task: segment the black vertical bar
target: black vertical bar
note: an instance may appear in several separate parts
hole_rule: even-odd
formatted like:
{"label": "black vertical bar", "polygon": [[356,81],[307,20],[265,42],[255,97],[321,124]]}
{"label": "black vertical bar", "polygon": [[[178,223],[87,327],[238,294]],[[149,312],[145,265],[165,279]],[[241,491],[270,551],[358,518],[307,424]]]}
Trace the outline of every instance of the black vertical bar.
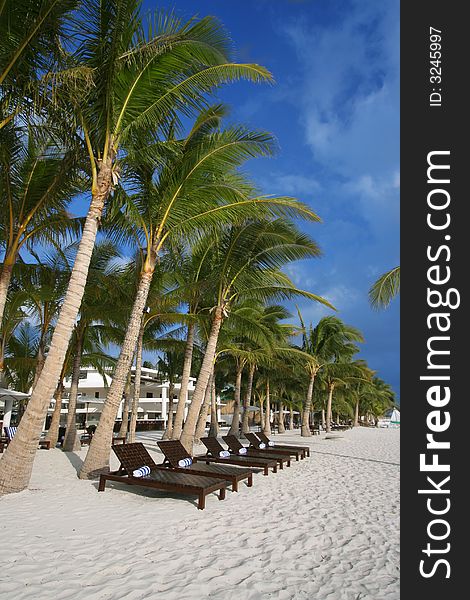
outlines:
{"label": "black vertical bar", "polygon": [[[401,598],[452,599],[467,595],[465,581],[468,552],[461,550],[468,531],[468,501],[464,483],[469,467],[468,441],[470,432],[467,404],[469,389],[464,380],[470,369],[468,342],[470,329],[465,307],[467,303],[470,263],[468,213],[469,195],[464,183],[470,168],[470,154],[465,144],[469,135],[468,102],[465,92],[468,86],[468,25],[463,13],[464,3],[430,0],[422,3],[402,1],[401,8],[401,236],[401,287],[402,341],[401,359],[402,511],[401,529],[402,547]],[[450,443],[450,448],[429,448],[429,434],[435,442]],[[426,471],[434,459],[442,470],[448,464],[451,470]],[[427,173],[430,162],[451,168],[433,168]],[[454,308],[443,306],[447,298]],[[420,469],[420,455],[424,455],[423,464]],[[451,352],[437,355],[434,351]]]}

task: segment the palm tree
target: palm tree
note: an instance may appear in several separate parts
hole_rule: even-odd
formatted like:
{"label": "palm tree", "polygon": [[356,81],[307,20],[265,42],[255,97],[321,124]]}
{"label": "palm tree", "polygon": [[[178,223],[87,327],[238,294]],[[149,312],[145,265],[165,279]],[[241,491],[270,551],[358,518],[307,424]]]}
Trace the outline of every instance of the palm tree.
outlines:
{"label": "palm tree", "polygon": [[307,437],[311,435],[309,424],[310,414],[312,410],[312,402],[314,390],[315,380],[320,371],[328,366],[331,362],[336,361],[357,348],[350,343],[363,341],[363,336],[358,330],[342,322],[339,318],[331,316],[322,318],[314,329],[311,324],[307,330],[300,312],[298,310],[302,334],[302,350],[310,356],[306,363],[306,367],[309,377],[309,383],[302,415],[301,435]]}
{"label": "palm tree", "polygon": [[57,40],[65,35],[66,23],[71,13],[77,6],[79,0],[44,0],[40,3],[36,0],[23,0],[19,2],[0,2],[0,129],[9,124],[22,110],[30,112],[37,103],[37,90],[33,89],[37,86],[39,75],[49,72],[59,58],[61,50]]}
{"label": "palm tree", "polygon": [[[78,320],[75,326],[73,337],[73,355],[72,374],[65,437],[63,447],[65,451],[80,450],[80,444],[77,436],[76,421],[76,409],[80,370],[83,360],[82,354],[86,350],[89,355],[102,356],[105,362],[110,363],[101,346],[102,340],[106,343],[109,339],[104,329],[107,325],[109,326],[119,313],[120,306],[115,303],[115,280],[121,272],[121,268],[116,262],[119,254],[113,243],[105,240],[95,245],[90,263],[89,279],[86,287]],[[96,326],[98,320],[102,322],[100,328]],[[102,366],[100,360],[97,365]]]}
{"label": "palm tree", "polygon": [[396,406],[396,398],[391,386],[375,375],[369,381],[360,386],[356,395],[355,414],[354,426],[359,425],[359,415],[372,416],[377,424],[378,418],[382,416],[387,410]]}
{"label": "palm tree", "polygon": [[[91,177],[91,200],[69,284],[43,369],[30,398],[27,411],[14,439],[5,452],[0,467],[0,494],[19,491],[27,486],[30,478],[35,449],[49,401],[56,387],[83,296],[90,261],[101,215],[118,177],[120,149],[130,151],[141,133],[151,130],[157,139],[166,136],[169,128],[179,124],[178,114],[192,114],[204,104],[206,95],[220,84],[243,78],[256,82],[270,81],[270,74],[260,66],[231,63],[227,52],[227,36],[214,19],[208,17],[183,23],[172,15],[160,14],[145,30],[141,23],[139,0],[115,0],[111,2],[88,1],[81,4],[70,26],[73,46],[64,58],[65,68],[45,79],[45,85],[49,84],[49,98],[53,108],[50,112],[55,124],[63,130],[62,139],[82,148],[88,158]],[[133,354],[135,344],[126,343],[124,353]]]}
{"label": "palm tree", "polygon": [[290,198],[247,197],[247,192],[252,192],[252,187],[235,169],[250,157],[262,156],[271,150],[271,137],[263,133],[251,132],[238,128],[233,128],[207,135],[201,135],[194,127],[190,134],[191,142],[183,145],[181,152],[172,157],[157,175],[151,165],[133,166],[138,193],[127,199],[126,208],[128,216],[136,227],[136,234],[141,236],[145,255],[136,295],[124,341],[100,420],[80,473],[81,478],[93,477],[108,468],[111,436],[114,422],[137,340],[143,312],[159,256],[173,239],[177,241],[201,233],[202,228],[211,229],[240,216],[281,213],[307,215],[318,219],[308,208]]}
{"label": "palm tree", "polygon": [[[248,299],[234,306],[230,314],[230,318],[225,320],[219,335],[218,351],[216,355],[217,359],[229,356],[234,360],[236,367],[234,394],[234,410],[229,435],[239,435],[239,429],[240,403],[243,371],[248,365],[248,379],[243,404],[242,433],[248,432],[248,409],[251,399],[254,373],[258,364],[262,362],[274,344],[274,337],[270,327],[273,307],[264,307],[261,303]],[[289,313],[278,306],[283,313],[282,319]]]}
{"label": "palm tree", "polygon": [[214,270],[214,286],[216,291],[215,304],[209,311],[211,315],[211,327],[204,357],[181,438],[183,445],[191,452],[197,418],[214,360],[220,330],[223,320],[228,317],[233,305],[247,296],[264,301],[270,298],[284,299],[299,295],[321,302],[331,307],[328,302],[316,295],[302,291],[295,287],[287,276],[280,272],[280,267],[291,261],[319,255],[319,251],[315,243],[306,235],[299,232],[293,224],[283,219],[253,221],[222,229],[218,236],[214,236],[214,250],[211,259]]}
{"label": "palm tree", "polygon": [[163,357],[158,362],[158,368],[160,372],[165,374],[165,378],[169,381],[168,396],[168,406],[167,427],[162,439],[171,439],[173,432],[173,407],[176,381],[180,374],[184,358],[183,349],[184,351],[183,344],[178,340],[171,340],[172,344],[172,348],[165,351]]}
{"label": "palm tree", "polygon": [[27,297],[26,293],[22,290],[18,289],[11,289],[8,295],[5,310],[5,321],[2,328],[0,330],[0,382],[4,379],[5,358],[8,345],[16,330],[23,322],[26,316],[25,305]]}
{"label": "palm tree", "polygon": [[79,220],[71,220],[67,207],[73,195],[83,188],[83,182],[78,174],[75,162],[76,156],[72,151],[65,154],[53,146],[50,139],[41,139],[30,132],[26,141],[15,126],[11,124],[0,130],[0,195],[3,199],[0,205],[0,244],[4,250],[4,258],[0,278],[0,326],[2,322],[4,308],[14,266],[24,248],[30,251],[36,243],[59,243],[67,233],[78,232]]}
{"label": "palm tree", "polygon": [[28,393],[33,382],[37,365],[37,359],[39,342],[37,329],[29,322],[21,321],[13,331],[6,344],[4,354],[4,376],[7,383],[12,385],[13,389],[21,392]]}
{"label": "palm tree", "polygon": [[17,269],[17,283],[25,292],[27,296],[25,306],[29,318],[33,319],[38,331],[38,342],[36,366],[32,388],[34,386],[41,373],[46,357],[47,349],[52,335],[53,327],[60,310],[66,286],[66,280],[69,274],[70,270],[65,253],[61,250],[55,250],[51,253],[40,258],[31,250],[38,264],[26,265],[22,263],[21,268]]}
{"label": "palm tree", "polygon": [[393,298],[399,294],[400,290],[400,266],[398,266],[384,274],[375,282],[369,291],[369,300],[372,307],[376,309],[387,308]]}

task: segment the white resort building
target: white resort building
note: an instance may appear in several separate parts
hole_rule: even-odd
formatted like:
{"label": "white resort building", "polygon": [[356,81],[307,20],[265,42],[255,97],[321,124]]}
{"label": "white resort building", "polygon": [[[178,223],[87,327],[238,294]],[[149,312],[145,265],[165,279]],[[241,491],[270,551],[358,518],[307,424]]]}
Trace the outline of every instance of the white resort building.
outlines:
{"label": "white resort building", "polygon": [[[169,391],[170,385],[168,381],[162,380],[158,370],[142,367],[137,429],[164,429],[167,424],[170,407]],[[84,368],[80,371],[79,390],[77,402],[77,425],[81,428],[98,424],[103,404],[112,380],[111,376],[105,374],[104,378],[95,368]],[[71,381],[70,377],[64,381],[65,390],[62,398],[61,423],[65,425]],[[188,389],[188,398],[186,405],[185,416],[194,391],[195,378],[190,378]],[[173,397],[173,412],[175,412],[180,389],[180,383],[175,383]],[[125,402],[123,397],[117,416],[117,421],[121,421]],[[48,410],[48,422],[53,412],[56,401],[52,400]],[[131,380],[131,399],[133,396],[134,368],[133,366]],[[218,417],[220,421],[220,398],[217,398]]]}

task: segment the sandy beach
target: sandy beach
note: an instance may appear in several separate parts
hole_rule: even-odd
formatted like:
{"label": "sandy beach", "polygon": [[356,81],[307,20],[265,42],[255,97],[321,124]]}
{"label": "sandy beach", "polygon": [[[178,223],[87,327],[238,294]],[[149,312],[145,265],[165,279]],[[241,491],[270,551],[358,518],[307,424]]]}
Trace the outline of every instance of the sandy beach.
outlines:
{"label": "sandy beach", "polygon": [[[399,599],[399,431],[359,428],[332,439],[313,437],[305,440],[297,433],[274,436],[274,441],[311,446],[311,457],[267,477],[256,474],[252,490],[243,483],[238,494],[228,491],[225,501],[219,501],[214,493],[207,498],[205,511],[197,511],[195,499],[110,483],[105,493],[97,493],[97,482],[77,480],[76,471],[87,451],[68,455],[57,449],[37,452],[30,489],[0,500],[1,563],[0,590],[10,600],[137,600],[157,597],[172,600],[216,599],[223,600],[240,599],[395,600]],[[162,459],[156,445],[157,433],[139,436],[159,463]]]}

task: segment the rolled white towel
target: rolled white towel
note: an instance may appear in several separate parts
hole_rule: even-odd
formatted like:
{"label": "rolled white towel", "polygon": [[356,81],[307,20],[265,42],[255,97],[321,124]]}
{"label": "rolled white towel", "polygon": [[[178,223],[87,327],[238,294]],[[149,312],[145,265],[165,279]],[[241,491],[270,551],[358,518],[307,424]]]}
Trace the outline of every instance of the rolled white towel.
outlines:
{"label": "rolled white towel", "polygon": [[247,449],[244,447],[239,449],[239,454],[242,455],[246,454],[247,453]]}
{"label": "rolled white towel", "polygon": [[264,449],[266,448],[266,444],[262,443],[260,443],[258,447],[260,449]]}
{"label": "rolled white towel", "polygon": [[226,450],[223,450],[219,452],[219,457],[223,458],[227,458],[230,457],[230,452]]}
{"label": "rolled white towel", "polygon": [[185,458],[178,461],[178,466],[181,467],[187,467],[191,466],[192,462],[192,459],[190,458]]}
{"label": "rolled white towel", "polygon": [[144,477],[150,474],[151,470],[150,467],[146,466],[143,466],[133,471],[133,476],[136,477]]}
{"label": "rolled white towel", "polygon": [[268,444],[268,446],[272,447],[275,446],[275,442],[271,441],[269,441]]}

